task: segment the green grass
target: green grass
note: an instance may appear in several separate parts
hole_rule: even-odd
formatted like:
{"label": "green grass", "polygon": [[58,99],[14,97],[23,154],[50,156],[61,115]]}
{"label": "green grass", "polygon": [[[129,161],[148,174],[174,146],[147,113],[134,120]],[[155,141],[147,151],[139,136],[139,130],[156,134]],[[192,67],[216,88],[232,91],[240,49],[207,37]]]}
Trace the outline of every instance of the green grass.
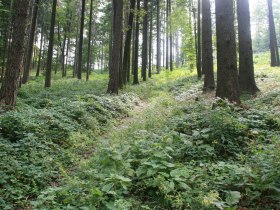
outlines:
{"label": "green grass", "polygon": [[38,209],[206,209],[236,209],[243,206],[252,209],[278,209],[280,197],[279,191],[280,149],[279,137],[280,131],[279,95],[280,87],[279,68],[270,68],[265,64],[264,55],[256,59],[256,74],[258,85],[262,91],[255,97],[243,96],[243,108],[233,106],[225,101],[215,99],[212,93],[202,94],[202,81],[197,81],[196,74],[185,69],[179,69],[172,72],[163,71],[160,75],[155,75],[145,83],[138,85],[128,85],[121,91],[120,96],[109,96],[105,94],[108,80],[106,74],[93,74],[89,82],[69,78],[65,80],[55,75],[52,88],[43,89],[43,78],[34,79],[20,90],[17,110],[6,114],[0,117],[0,157],[0,208],[5,209],[27,208]]}

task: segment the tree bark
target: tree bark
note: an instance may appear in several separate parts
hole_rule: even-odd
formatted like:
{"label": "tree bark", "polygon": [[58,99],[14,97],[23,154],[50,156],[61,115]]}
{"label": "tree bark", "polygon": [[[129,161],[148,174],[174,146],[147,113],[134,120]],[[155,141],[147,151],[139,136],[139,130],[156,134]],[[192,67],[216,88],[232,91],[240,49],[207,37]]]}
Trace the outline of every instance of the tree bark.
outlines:
{"label": "tree bark", "polygon": [[56,12],[57,0],[53,0],[52,12],[51,19],[50,31],[49,40],[48,54],[46,68],[45,86],[46,88],[51,87],[51,83],[52,65],[53,56],[54,38],[54,32],[55,28]]}
{"label": "tree bark", "polygon": [[[135,36],[135,41],[134,58],[134,63],[133,72],[134,70],[133,76],[134,74],[133,80],[133,84],[139,84],[138,73],[138,69],[139,47],[139,37],[140,25],[139,21],[140,21],[139,15],[137,15],[136,19]],[[140,0],[137,0],[137,11],[140,11]]]}
{"label": "tree bark", "polygon": [[19,86],[19,82],[21,74],[24,50],[24,42],[26,26],[27,18],[28,14],[29,0],[18,0],[14,6],[12,12],[12,23],[13,21],[12,39],[10,53],[7,63],[7,67],[1,88],[0,93],[0,105],[8,106],[8,108],[13,108],[16,104],[17,95]]}
{"label": "tree bark", "polygon": [[126,34],[125,45],[124,50],[123,65],[123,69],[126,74],[126,80],[124,80],[124,84],[129,81],[130,73],[131,52],[131,47],[132,33],[134,16],[134,12],[136,1],[137,0],[130,0],[130,9],[128,21],[128,30]]}
{"label": "tree bark", "polygon": [[198,79],[201,79],[202,75],[202,67],[201,50],[201,0],[198,0],[197,11],[198,9],[197,20],[197,71]]}
{"label": "tree bark", "polygon": [[150,26],[149,43],[149,64],[148,77],[151,78],[152,76],[152,71],[153,59],[152,55],[153,45],[153,3],[151,0],[150,5]]}
{"label": "tree bark", "polygon": [[238,0],[237,3],[238,30],[239,38],[239,82],[240,92],[246,92],[250,94],[254,94],[259,90],[257,87],[255,80],[254,72],[253,53],[252,44],[251,31],[250,16],[249,1],[247,0]]}
{"label": "tree bark", "polygon": [[120,62],[121,55],[120,55],[122,43],[121,44],[122,38],[123,14],[123,0],[112,0],[112,30],[112,43],[110,57],[110,69],[109,76],[108,93],[113,94],[118,94],[119,86],[119,70]]}
{"label": "tree bark", "polygon": [[85,0],[82,0],[82,7],[81,14],[80,31],[79,46],[78,59],[77,76],[80,81],[82,78],[83,62],[82,64],[83,50],[83,40],[84,28],[85,12]]}
{"label": "tree bark", "polygon": [[267,0],[268,5],[269,17],[269,26],[270,42],[271,60],[271,66],[273,67],[278,66],[280,65],[279,56],[279,51],[277,41],[275,26],[273,10],[272,5],[272,0]]}
{"label": "tree bark", "polygon": [[147,70],[148,52],[148,0],[144,0],[144,9],[146,13],[144,16],[143,21],[143,35],[142,52],[142,75],[143,81],[146,81],[147,79]]}
{"label": "tree bark", "polygon": [[210,0],[202,0],[202,71],[203,71],[205,75],[204,80],[204,91],[213,90],[215,89],[214,73],[213,66],[213,51],[212,34],[212,30],[211,11],[211,7]]}
{"label": "tree bark", "polygon": [[91,48],[92,32],[92,25],[93,9],[93,0],[91,0],[90,3],[90,18],[89,25],[88,40],[88,48],[87,63],[87,72],[86,79],[88,82],[89,78],[91,69],[90,62]]}
{"label": "tree bark", "polygon": [[35,36],[35,32],[37,20],[38,15],[39,1],[40,0],[35,0],[34,6],[33,7],[32,20],[29,37],[28,47],[27,52],[26,63],[25,68],[23,73],[22,84],[26,84],[29,81],[31,64],[33,52],[33,48]]}
{"label": "tree bark", "polygon": [[217,64],[218,68],[217,77],[217,87],[216,96],[222,98],[227,98],[231,102],[235,102],[240,104],[240,97],[238,79],[237,62],[235,33],[234,22],[233,4],[233,0],[216,0],[216,18],[217,40]]}
{"label": "tree bark", "polygon": [[159,74],[161,71],[161,41],[160,24],[160,0],[157,0],[157,6],[156,4],[157,10],[157,73]]}
{"label": "tree bark", "polygon": [[[169,23],[169,28],[170,44],[170,53],[169,57],[170,67],[170,71],[173,71],[173,37],[171,27],[171,25],[172,23],[170,18]],[[169,16],[171,16],[172,9],[171,0],[167,0],[169,1]]]}

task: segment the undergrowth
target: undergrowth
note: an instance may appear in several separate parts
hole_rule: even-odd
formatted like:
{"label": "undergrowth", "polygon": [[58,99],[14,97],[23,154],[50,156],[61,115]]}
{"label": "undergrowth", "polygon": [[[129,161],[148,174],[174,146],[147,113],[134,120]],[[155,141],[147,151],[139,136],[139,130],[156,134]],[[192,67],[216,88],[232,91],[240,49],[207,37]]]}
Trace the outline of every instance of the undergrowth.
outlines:
{"label": "undergrowth", "polygon": [[[201,85],[190,72],[183,70],[163,73],[138,86],[126,86],[123,92],[129,92],[118,96],[110,96],[102,95],[107,81],[102,75],[98,75],[89,83],[79,82],[69,79],[65,83],[58,79],[54,83],[54,88],[47,90],[39,90],[41,80],[35,81],[21,90],[19,103],[16,111],[6,113],[0,117],[0,209],[101,209],[119,210],[142,209],[240,209],[277,209],[280,205],[280,140],[279,86],[274,82],[279,80],[273,70],[257,72],[256,77],[263,91],[255,97],[243,96],[243,107],[238,107],[220,99],[213,99],[213,95],[203,95],[199,92]],[[140,103],[140,99],[150,105],[134,113],[133,107]],[[123,127],[117,126],[119,120],[129,115],[133,121],[123,121]],[[98,84],[99,89],[91,90]]]}

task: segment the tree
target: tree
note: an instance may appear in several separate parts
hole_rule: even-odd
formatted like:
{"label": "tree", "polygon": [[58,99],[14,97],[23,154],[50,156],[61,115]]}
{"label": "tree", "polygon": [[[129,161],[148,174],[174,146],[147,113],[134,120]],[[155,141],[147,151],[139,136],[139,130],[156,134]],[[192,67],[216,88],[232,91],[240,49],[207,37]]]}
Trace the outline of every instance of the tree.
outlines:
{"label": "tree", "polygon": [[236,46],[235,34],[234,21],[233,4],[233,0],[216,0],[216,14],[217,48],[217,65],[218,69],[217,76],[217,87],[216,96],[222,98],[226,98],[232,102],[240,103],[240,97],[238,79],[237,63]]}
{"label": "tree", "polygon": [[[170,44],[169,42],[170,46],[170,51],[169,58],[170,66],[170,70],[173,71],[173,37],[171,27],[173,26],[171,25],[172,23],[170,18],[169,23],[169,28]],[[171,0],[167,0],[169,1],[168,6],[169,6],[168,10],[169,12],[169,16],[171,16],[172,9]]]}
{"label": "tree", "polygon": [[26,63],[24,70],[22,81],[22,84],[26,84],[29,80],[30,74],[31,63],[33,51],[33,48],[35,36],[35,31],[36,27],[37,19],[38,14],[39,0],[36,0],[34,3],[33,10],[31,26],[30,30],[28,46],[27,52]]}
{"label": "tree", "polygon": [[202,0],[202,73],[203,71],[205,76],[204,79],[204,91],[213,90],[215,89],[214,73],[213,66],[213,55],[212,30],[211,11],[211,7],[210,0]]}
{"label": "tree", "polygon": [[119,86],[119,71],[120,61],[121,55],[120,54],[121,50],[122,30],[123,23],[122,25],[123,19],[123,0],[112,0],[112,39],[110,56],[109,71],[109,79],[108,90],[107,92],[111,94],[118,94]]}
{"label": "tree", "polygon": [[50,29],[49,40],[48,52],[46,68],[45,86],[46,87],[51,87],[51,83],[52,65],[53,56],[54,40],[54,32],[55,28],[56,12],[57,0],[53,0],[52,10],[51,21]]}
{"label": "tree", "polygon": [[12,39],[11,46],[7,63],[7,66],[3,80],[0,92],[0,105],[5,105],[9,107],[9,108],[13,108],[16,104],[17,95],[19,86],[19,82],[22,70],[22,66],[24,51],[24,42],[27,19],[28,14],[29,0],[18,0],[16,4],[13,6],[12,13],[12,21],[13,25],[12,32]]}
{"label": "tree", "polygon": [[133,84],[139,84],[138,73],[138,65],[139,49],[139,39],[140,23],[139,11],[140,13],[140,0],[137,0],[137,15],[136,20],[135,35],[135,39],[134,48],[135,46],[134,53],[134,59],[133,76]]}
{"label": "tree", "polygon": [[252,47],[251,30],[250,17],[250,13],[249,4],[248,0],[238,0],[237,3],[238,28],[239,40],[239,82],[240,92],[246,92],[251,94],[255,94],[258,90],[255,80],[254,73],[253,52]]}
{"label": "tree", "polygon": [[130,8],[128,24],[128,29],[126,33],[126,36],[124,49],[123,66],[124,72],[126,72],[126,80],[123,82],[126,83],[126,81],[129,81],[130,73],[131,49],[132,31],[133,28],[134,12],[136,1],[137,0],[130,0]]}
{"label": "tree", "polygon": [[197,20],[197,69],[198,79],[201,79],[202,75],[202,64],[201,60],[202,62],[201,55],[201,0],[198,0],[197,11],[198,9]]}
{"label": "tree", "polygon": [[78,79],[82,79],[82,73],[83,65],[82,61],[83,51],[83,40],[84,28],[85,12],[85,0],[82,0],[82,5],[80,25],[79,43],[78,59],[77,74]]}
{"label": "tree", "polygon": [[143,81],[146,81],[147,79],[147,70],[148,52],[148,0],[144,0],[144,6],[145,14],[143,20],[143,35],[142,52],[142,75]]}
{"label": "tree", "polygon": [[88,82],[89,78],[89,77],[91,69],[90,61],[91,49],[92,32],[92,28],[93,6],[93,0],[90,0],[90,18],[89,25],[88,40],[88,48],[87,63],[87,72],[86,79]]}
{"label": "tree", "polygon": [[159,74],[161,71],[161,42],[160,25],[160,0],[157,0],[156,4],[157,12],[157,27],[156,25],[157,29],[157,65],[156,63],[157,67],[157,73]]}
{"label": "tree", "polygon": [[269,17],[269,26],[270,42],[271,60],[271,66],[273,67],[278,66],[280,65],[279,56],[279,51],[277,41],[275,26],[274,20],[274,16],[272,6],[272,0],[267,0],[268,5]]}

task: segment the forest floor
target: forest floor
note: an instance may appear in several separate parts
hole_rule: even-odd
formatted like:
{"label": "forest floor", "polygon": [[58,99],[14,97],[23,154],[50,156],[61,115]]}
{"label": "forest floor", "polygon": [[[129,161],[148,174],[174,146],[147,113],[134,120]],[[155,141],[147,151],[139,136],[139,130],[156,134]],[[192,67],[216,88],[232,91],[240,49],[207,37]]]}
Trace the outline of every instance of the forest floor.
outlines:
{"label": "forest floor", "polygon": [[107,82],[106,75],[94,74],[90,82],[78,82],[73,79],[63,80],[55,79],[51,90],[41,90],[42,81],[37,80],[22,88],[17,110],[1,116],[0,121],[1,132],[0,139],[0,209],[121,209],[267,209],[278,209],[280,197],[280,105],[280,68],[270,68],[264,63],[257,61],[256,74],[257,82],[261,92],[254,96],[242,96],[243,106],[239,107],[222,100],[214,98],[214,93],[203,94],[202,90],[202,81],[197,81],[195,73],[182,69],[153,76],[147,83],[142,83],[138,86],[127,86],[119,96],[107,96],[105,92]]}

